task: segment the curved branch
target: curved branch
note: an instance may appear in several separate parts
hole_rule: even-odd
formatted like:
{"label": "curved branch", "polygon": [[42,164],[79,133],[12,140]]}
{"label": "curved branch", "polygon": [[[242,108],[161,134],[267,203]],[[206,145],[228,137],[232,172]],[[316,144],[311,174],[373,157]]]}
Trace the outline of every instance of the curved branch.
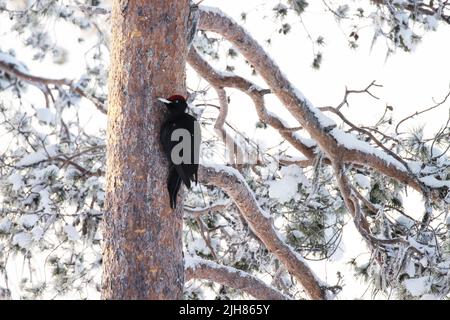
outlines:
{"label": "curved branch", "polygon": [[262,209],[258,204],[251,190],[240,173],[236,170],[230,167],[222,166],[199,166],[199,173],[200,183],[209,184],[222,188],[233,200],[253,231],[264,244],[286,267],[291,274],[296,277],[307,293],[313,299],[326,299],[325,287],[308,266],[301,256],[296,253],[284,242],[280,238],[273,226],[273,221],[269,214]]}
{"label": "curved branch", "polygon": [[214,87],[217,93],[219,99],[220,111],[215,123],[214,128],[216,132],[223,141],[226,147],[229,151],[229,160],[231,164],[235,165],[239,165],[243,164],[244,160],[243,155],[244,155],[243,151],[241,147],[235,140],[231,135],[229,135],[224,126],[228,112],[228,102],[225,89],[218,87]]}
{"label": "curved branch", "polygon": [[[308,132],[326,154],[331,161],[341,161],[359,164],[375,169],[384,174],[407,184],[420,192],[424,192],[425,186],[413,175],[402,164],[392,157],[351,135],[346,134],[337,128],[335,122],[323,115],[321,111],[312,105],[291,83],[272,59],[268,56],[260,45],[238,24],[231,18],[227,16],[218,9],[201,6],[199,28],[203,30],[215,32],[221,35],[232,43],[255,68],[279,99],[293,116]],[[352,138],[349,144],[346,138]]]}
{"label": "curved branch", "polygon": [[260,121],[266,123],[279,131],[280,135],[294,147],[301,152],[308,158],[314,158],[314,152],[316,145],[310,140],[301,137],[297,132],[302,127],[292,128],[286,127],[282,120],[277,115],[267,111],[264,102],[264,95],[271,91],[263,89],[245,78],[229,73],[224,73],[217,70],[207,63],[192,46],[186,59],[193,69],[203,78],[215,87],[225,88],[226,87],[237,89],[247,94],[252,100],[255,106]]}
{"label": "curved branch", "polygon": [[[20,70],[13,65],[8,63],[4,61],[0,61],[0,70],[1,70],[19,79],[38,87],[44,94],[46,101],[47,105],[49,104],[48,97],[49,93],[51,95],[48,85],[53,85],[57,87],[68,86],[70,90],[79,95],[91,101],[99,111],[105,114],[107,113],[106,109],[103,103],[96,97],[92,96],[85,92],[80,88],[74,85],[72,81],[65,79],[56,79],[40,77],[28,74]],[[42,88],[43,85],[46,88]]]}
{"label": "curved branch", "polygon": [[246,272],[230,267],[221,265],[208,260],[197,258],[186,258],[186,281],[194,279],[201,279],[213,281],[230,287],[236,289],[241,290],[258,299],[263,300],[289,300],[291,299],[277,290],[269,286],[254,276]]}

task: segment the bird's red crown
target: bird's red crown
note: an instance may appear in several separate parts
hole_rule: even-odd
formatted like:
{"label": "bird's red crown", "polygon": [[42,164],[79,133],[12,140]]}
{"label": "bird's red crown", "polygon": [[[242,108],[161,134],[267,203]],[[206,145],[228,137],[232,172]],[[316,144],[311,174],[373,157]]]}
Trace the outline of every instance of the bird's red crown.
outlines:
{"label": "bird's red crown", "polygon": [[173,95],[171,96],[166,100],[173,101],[179,100],[184,101],[186,100],[183,96],[179,95]]}

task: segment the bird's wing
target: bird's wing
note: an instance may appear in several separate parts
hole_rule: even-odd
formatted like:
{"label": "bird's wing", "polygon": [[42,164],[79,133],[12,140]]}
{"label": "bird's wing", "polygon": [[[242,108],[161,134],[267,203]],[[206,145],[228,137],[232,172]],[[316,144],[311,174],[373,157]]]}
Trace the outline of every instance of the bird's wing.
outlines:
{"label": "bird's wing", "polygon": [[[176,171],[181,178],[184,184],[190,189],[191,181],[197,181],[197,174],[199,158],[199,154],[201,139],[201,130],[198,121],[192,116],[188,114],[184,114],[173,119],[168,120],[163,124],[160,135],[161,143],[163,146],[164,151],[170,162],[175,167]],[[191,142],[190,146],[191,156],[190,163],[173,164],[171,157],[172,149],[182,140],[172,141],[172,133],[177,129],[187,129],[191,135]]]}
{"label": "bird's wing", "polygon": [[173,131],[179,128],[178,124],[174,121],[170,119],[165,122],[162,126],[160,132],[160,142],[163,148],[163,150],[170,163],[172,163],[171,154],[172,150],[178,143],[178,141],[173,141],[171,140]]}

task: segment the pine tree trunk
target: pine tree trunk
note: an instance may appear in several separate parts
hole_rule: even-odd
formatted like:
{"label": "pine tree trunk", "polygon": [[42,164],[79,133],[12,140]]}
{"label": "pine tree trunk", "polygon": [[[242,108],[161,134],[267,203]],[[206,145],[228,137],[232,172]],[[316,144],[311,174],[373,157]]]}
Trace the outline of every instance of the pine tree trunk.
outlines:
{"label": "pine tree trunk", "polygon": [[107,142],[107,181],[104,220],[103,278],[102,297],[106,299],[182,299],[184,280],[184,270],[182,248],[182,205],[174,211],[170,209],[166,184],[168,163],[162,152],[159,140],[159,130],[166,113],[165,106],[155,98],[179,94],[185,95],[185,68],[187,51],[186,30],[189,11],[189,0],[114,0],[112,13],[111,58],[109,81],[108,123]]}

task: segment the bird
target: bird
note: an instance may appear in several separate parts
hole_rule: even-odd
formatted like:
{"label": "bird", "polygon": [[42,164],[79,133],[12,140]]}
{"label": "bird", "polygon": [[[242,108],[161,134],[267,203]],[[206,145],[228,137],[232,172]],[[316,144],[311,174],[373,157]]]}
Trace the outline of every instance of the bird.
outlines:
{"label": "bird", "polygon": [[158,98],[158,100],[164,103],[170,113],[161,126],[160,135],[160,141],[164,152],[169,161],[169,171],[167,185],[170,198],[170,208],[175,210],[177,197],[182,181],[189,190],[192,182],[198,183],[198,169],[201,138],[201,132],[200,125],[196,118],[187,113],[188,105],[185,98],[180,95],[173,95],[168,98]]}

